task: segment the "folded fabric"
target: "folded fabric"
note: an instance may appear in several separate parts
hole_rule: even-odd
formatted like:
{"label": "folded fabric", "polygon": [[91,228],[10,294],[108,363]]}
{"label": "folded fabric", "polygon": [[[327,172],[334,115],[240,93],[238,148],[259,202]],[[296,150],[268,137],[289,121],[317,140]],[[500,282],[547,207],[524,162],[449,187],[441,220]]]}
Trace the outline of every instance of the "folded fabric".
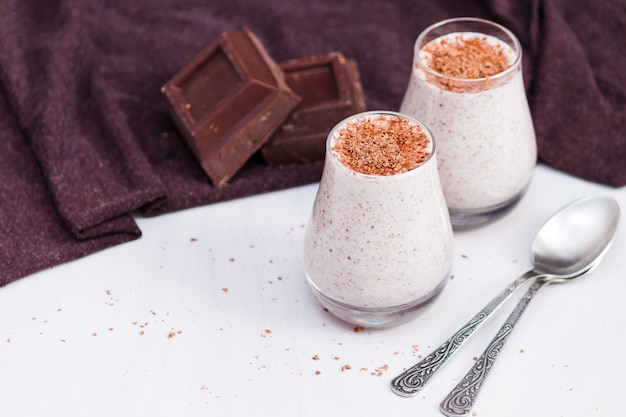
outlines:
{"label": "folded fabric", "polygon": [[192,207],[315,182],[321,174],[321,162],[272,169],[255,156],[226,188],[213,187],[175,128],[163,105],[160,88],[186,63],[220,33],[248,26],[260,39],[276,61],[338,51],[358,62],[368,109],[397,109],[407,86],[412,63],[414,41],[421,30],[438,20],[459,16],[480,16],[505,24],[520,38],[524,51],[524,75],[536,129],[541,160],[561,170],[589,180],[617,186],[626,185],[626,74],[626,58],[619,51],[626,50],[626,7],[621,0],[508,0],[458,1],[401,0],[391,2],[243,0],[216,1],[186,0],[5,0],[0,3],[0,157],[0,286],[32,273],[141,236],[132,215],[151,216]]}

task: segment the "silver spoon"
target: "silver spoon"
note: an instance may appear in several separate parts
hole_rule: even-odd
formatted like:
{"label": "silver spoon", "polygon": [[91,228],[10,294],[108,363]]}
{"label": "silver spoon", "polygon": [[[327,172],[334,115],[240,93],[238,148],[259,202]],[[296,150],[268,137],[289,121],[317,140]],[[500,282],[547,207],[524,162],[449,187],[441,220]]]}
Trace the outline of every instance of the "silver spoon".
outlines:
{"label": "silver spoon", "polygon": [[[577,252],[593,242],[598,246],[588,248],[587,252],[578,253],[582,268],[577,274],[565,276],[553,275],[546,275],[539,278],[531,285],[484,352],[461,381],[441,403],[440,409],[443,414],[449,417],[465,416],[469,413],[475,401],[480,389],[500,352],[517,322],[534,296],[545,284],[563,282],[587,273],[597,266],[609,248],[619,220],[619,208],[616,202],[607,198],[602,199],[589,199],[578,202],[566,208],[567,217],[559,216],[550,219],[545,226],[549,232],[561,236],[560,250],[565,253],[553,252],[557,247],[540,247],[539,249],[543,257],[544,269],[549,270],[552,263],[562,256],[571,256],[573,261]],[[578,242],[577,236],[588,239],[587,243]],[[571,239],[572,244],[567,244],[567,239]]]}
{"label": "silver spoon", "polygon": [[453,355],[458,349],[522,284],[532,279],[563,280],[581,275],[589,271],[598,262],[610,244],[619,220],[619,207],[615,200],[606,197],[580,199],[566,206],[553,215],[542,227],[537,234],[531,246],[531,252],[534,268],[519,277],[499,294],[443,344],[419,362],[396,377],[391,382],[392,391],[401,396],[408,397],[415,395]]}

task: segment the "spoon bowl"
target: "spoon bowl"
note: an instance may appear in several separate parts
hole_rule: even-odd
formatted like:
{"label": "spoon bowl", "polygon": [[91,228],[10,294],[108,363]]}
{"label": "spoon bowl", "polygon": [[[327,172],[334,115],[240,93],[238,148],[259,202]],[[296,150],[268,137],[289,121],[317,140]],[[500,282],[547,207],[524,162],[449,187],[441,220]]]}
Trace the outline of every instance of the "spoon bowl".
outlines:
{"label": "spoon bowl", "polygon": [[604,253],[608,250],[618,224],[620,215],[619,207],[616,201],[607,197],[595,197],[576,200],[563,208],[544,223],[532,244],[531,253],[535,271],[542,274],[553,276],[553,279],[577,276],[598,264]]}
{"label": "spoon bowl", "polygon": [[579,199],[565,206],[546,221],[537,234],[531,246],[531,258],[534,265],[532,269],[519,277],[492,300],[444,343],[416,364],[395,377],[391,382],[391,390],[399,396],[407,397],[414,396],[436,373],[485,321],[521,286],[529,280],[534,280],[533,295],[544,283],[561,282],[583,275],[597,266],[609,248],[618,225],[620,214],[619,206],[614,199],[607,197],[597,197]]}

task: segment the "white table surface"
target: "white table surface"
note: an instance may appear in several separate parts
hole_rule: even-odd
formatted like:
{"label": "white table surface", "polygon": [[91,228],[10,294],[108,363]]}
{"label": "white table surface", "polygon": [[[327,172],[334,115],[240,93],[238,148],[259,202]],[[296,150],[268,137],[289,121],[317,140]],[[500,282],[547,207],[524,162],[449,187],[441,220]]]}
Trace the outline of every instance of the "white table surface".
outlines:
{"label": "white table surface", "polygon": [[[415,321],[392,329],[357,331],[324,312],[307,287],[302,268],[302,240],[318,184],[192,209],[155,218],[137,218],[143,238],[40,273],[0,288],[0,407],[2,416],[152,416],[439,416],[438,404],[481,353],[522,294],[515,294],[415,398],[400,398],[389,390],[389,380],[445,340],[512,280],[531,268],[529,247],[537,230],[550,215],[579,196],[612,195],[626,212],[626,190],[595,185],[539,165],[527,196],[506,218],[486,227],[456,234],[453,276],[434,305]],[[626,373],[626,307],[626,227],[623,220],[612,248],[600,266],[590,274],[565,284],[548,286],[537,295],[509,339],[482,390],[471,415],[483,417],[549,416],[560,417],[615,416],[622,412]]]}

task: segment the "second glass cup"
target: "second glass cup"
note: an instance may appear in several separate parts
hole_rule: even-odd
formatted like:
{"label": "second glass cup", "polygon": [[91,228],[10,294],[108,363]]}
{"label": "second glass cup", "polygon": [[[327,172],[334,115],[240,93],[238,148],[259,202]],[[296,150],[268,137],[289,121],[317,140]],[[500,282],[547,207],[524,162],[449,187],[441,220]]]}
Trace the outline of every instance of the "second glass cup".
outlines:
{"label": "second glass cup", "polygon": [[[452,265],[452,227],[438,177],[435,140],[426,127],[412,118],[393,112],[374,111],[357,114],[339,123],[329,134],[326,145],[325,165],[310,220],[305,233],[304,261],[307,278],[320,302],[332,313],[345,321],[365,327],[387,327],[414,319],[443,288]],[[407,170],[384,174],[376,171],[389,169],[389,159],[375,157],[379,151],[387,155],[398,153],[398,148],[408,147],[411,155],[418,154],[418,163]],[[346,138],[360,145],[351,148],[341,145]],[[378,142],[386,142],[370,154],[369,147]],[[417,147],[412,140],[421,141]],[[365,159],[371,162],[360,166]]]}
{"label": "second glass cup", "polygon": [[459,229],[475,227],[487,223],[509,211],[523,196],[532,176],[537,158],[535,133],[524,88],[521,69],[522,53],[519,41],[509,30],[493,22],[476,18],[455,18],[432,25],[420,34],[415,44],[413,71],[399,112],[418,118],[430,128],[438,140],[438,159],[440,179],[454,228]]}

